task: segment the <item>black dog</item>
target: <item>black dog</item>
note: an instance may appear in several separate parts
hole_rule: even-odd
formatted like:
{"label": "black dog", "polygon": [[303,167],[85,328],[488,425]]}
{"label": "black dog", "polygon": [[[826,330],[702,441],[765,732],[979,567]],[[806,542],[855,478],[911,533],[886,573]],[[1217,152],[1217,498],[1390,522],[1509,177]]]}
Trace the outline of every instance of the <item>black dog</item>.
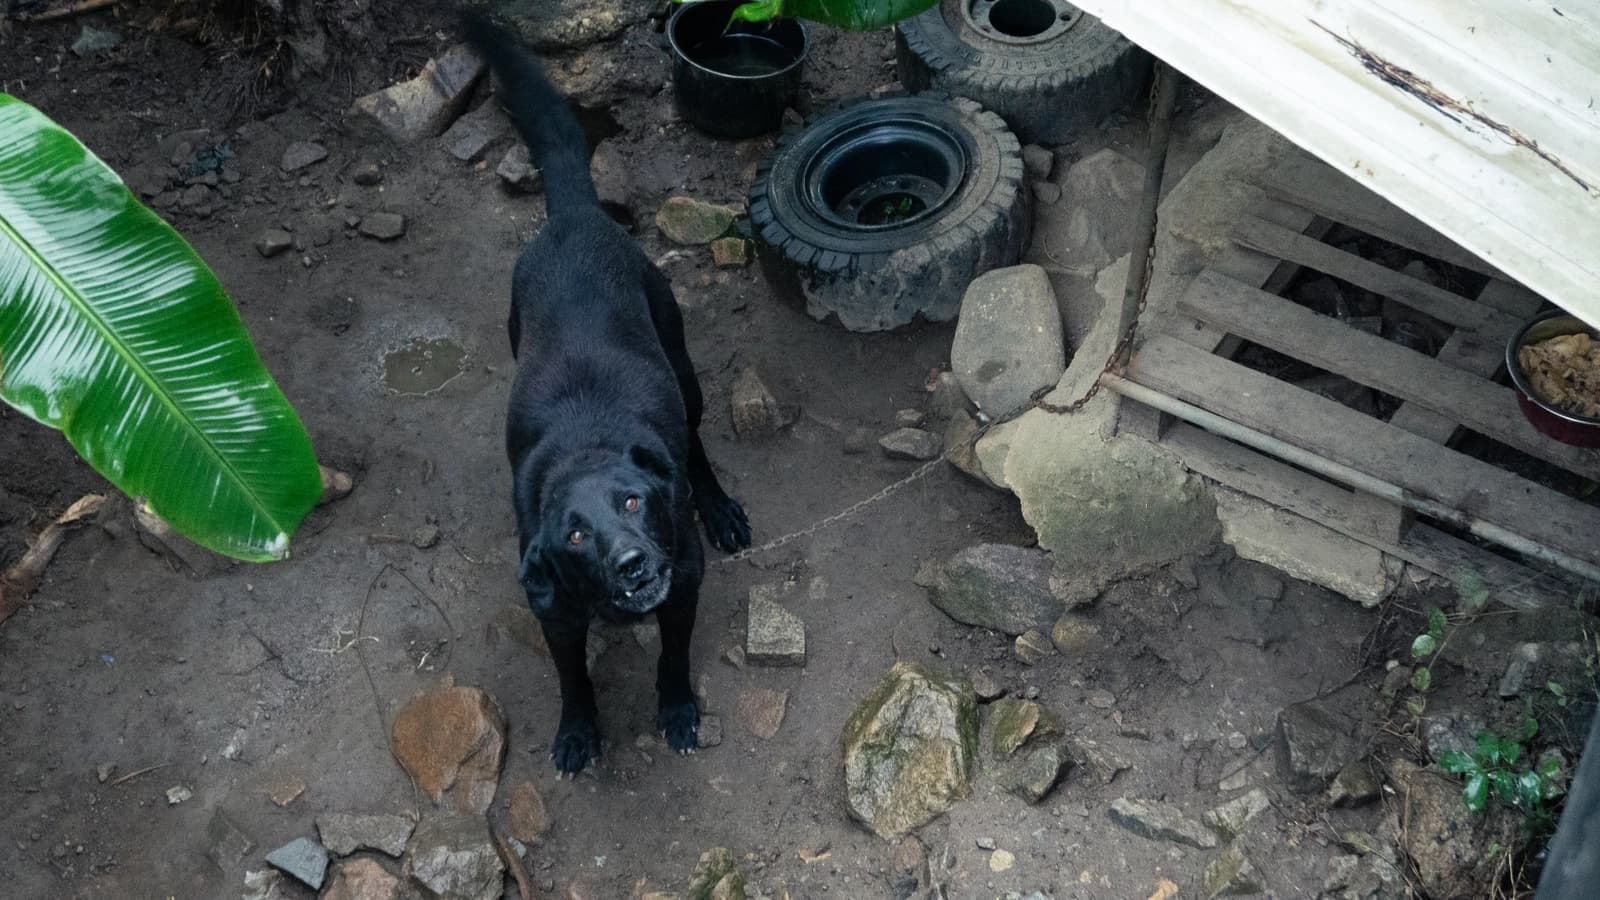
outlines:
{"label": "black dog", "polygon": [[663,641],[657,677],[659,727],[672,748],[685,753],[696,747],[699,713],[689,679],[689,647],[705,560],[692,515],[697,509],[712,544],[727,552],[749,546],[750,529],[745,512],[719,485],[697,432],[702,417],[702,397],[686,347],[681,315],[667,279],[600,207],[589,172],[585,136],[561,95],[547,81],[537,61],[504,30],[471,13],[464,19],[469,41],[485,57],[501,82],[502,100],[543,173],[548,222],[521,254],[514,271],[509,333],[519,363],[508,412],[507,439],[521,547],[521,579],[530,607],[539,618],[559,675],[563,711],[551,753],[559,773],[575,774],[601,752],[595,701],[585,662],[586,633],[593,617],[626,621],[654,611]]}

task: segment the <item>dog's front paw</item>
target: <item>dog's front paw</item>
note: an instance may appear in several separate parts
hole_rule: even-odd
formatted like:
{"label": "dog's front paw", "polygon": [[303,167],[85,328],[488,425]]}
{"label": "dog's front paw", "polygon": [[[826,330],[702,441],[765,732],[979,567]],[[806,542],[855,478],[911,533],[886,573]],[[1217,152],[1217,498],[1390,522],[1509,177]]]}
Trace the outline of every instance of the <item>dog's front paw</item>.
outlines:
{"label": "dog's front paw", "polygon": [[559,729],[552,746],[551,755],[559,775],[574,776],[585,768],[590,762],[599,758],[601,751],[599,732],[593,721],[587,720],[564,725]]}
{"label": "dog's front paw", "polygon": [[700,511],[703,524],[710,542],[718,549],[730,553],[747,548],[751,545],[752,533],[747,514],[736,500],[724,496],[719,499],[709,499],[702,504]]}
{"label": "dog's front paw", "polygon": [[662,706],[658,713],[657,726],[672,749],[680,753],[690,753],[698,747],[698,734],[699,714],[696,702],[691,699],[686,701]]}

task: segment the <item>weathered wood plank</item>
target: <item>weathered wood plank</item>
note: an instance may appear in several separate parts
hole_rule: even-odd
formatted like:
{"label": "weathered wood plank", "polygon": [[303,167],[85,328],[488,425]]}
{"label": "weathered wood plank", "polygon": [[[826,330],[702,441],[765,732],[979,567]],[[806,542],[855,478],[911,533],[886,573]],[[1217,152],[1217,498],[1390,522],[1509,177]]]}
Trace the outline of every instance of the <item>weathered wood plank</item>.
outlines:
{"label": "weathered wood plank", "polygon": [[[1499,373],[1504,361],[1504,342],[1489,341],[1471,330],[1458,329],[1445,341],[1436,357],[1440,362],[1487,379],[1492,379]],[[1458,423],[1419,404],[1407,402],[1401,405],[1390,418],[1390,423],[1405,430],[1442,444],[1450,444],[1460,427]],[[1491,280],[1478,295],[1476,299],[1520,320],[1533,316],[1542,306],[1541,298],[1521,286],[1498,280]]]}
{"label": "weathered wood plank", "polygon": [[1347,408],[1341,404],[1206,353],[1174,339],[1157,334],[1138,350],[1128,368],[1128,378],[1149,388],[1209,410],[1258,431],[1391,483],[1406,491],[1493,524],[1540,545],[1592,565],[1600,565],[1600,544],[1592,537],[1600,531],[1600,510]]}
{"label": "weathered wood plank", "polygon": [[1534,609],[1563,604],[1573,595],[1573,582],[1525,567],[1425,524],[1416,524],[1396,540],[1386,540],[1372,535],[1350,514],[1352,494],[1359,494],[1187,423],[1178,423],[1168,430],[1161,443],[1176,454],[1185,466],[1198,474],[1288,510],[1446,578],[1462,587],[1487,586],[1492,599],[1516,609]]}
{"label": "weathered wood plank", "polygon": [[1280,297],[1261,292],[1207,270],[1195,278],[1179,303],[1183,310],[1223,330],[1341,376],[1427,408],[1487,436],[1587,478],[1600,480],[1600,453],[1556,442],[1539,433],[1520,412],[1514,391],[1377,336],[1351,328],[1336,319],[1319,314]]}
{"label": "weathered wood plank", "polygon": [[1387,297],[1425,314],[1457,327],[1471,329],[1489,338],[1507,339],[1515,329],[1517,321],[1494,309],[1379,264],[1345,252],[1323,242],[1288,230],[1261,219],[1246,217],[1235,225],[1233,239],[1245,247],[1278,256]]}

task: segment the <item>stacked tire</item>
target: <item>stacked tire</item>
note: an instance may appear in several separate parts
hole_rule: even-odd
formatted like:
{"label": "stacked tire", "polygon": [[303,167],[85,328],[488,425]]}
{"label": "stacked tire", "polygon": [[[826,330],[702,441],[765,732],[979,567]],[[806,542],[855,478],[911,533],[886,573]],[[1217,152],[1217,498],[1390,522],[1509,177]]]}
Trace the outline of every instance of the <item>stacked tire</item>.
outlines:
{"label": "stacked tire", "polygon": [[801,300],[814,318],[836,318],[848,331],[867,332],[888,330],[920,320],[945,321],[956,318],[967,283],[986,270],[1016,263],[1027,246],[1031,227],[1031,193],[1025,189],[1021,145],[1000,117],[971,100],[932,93],[852,100],[798,129],[783,134],[749,190],[751,219],[761,241],[760,261],[771,283]]}
{"label": "stacked tire", "polygon": [[1147,89],[1153,60],[1119,33],[1063,0],[942,0],[936,7],[896,25],[897,66],[902,85],[914,92],[931,89],[972,99],[1003,117],[1022,140],[1032,143],[1061,144],[1139,99]]}

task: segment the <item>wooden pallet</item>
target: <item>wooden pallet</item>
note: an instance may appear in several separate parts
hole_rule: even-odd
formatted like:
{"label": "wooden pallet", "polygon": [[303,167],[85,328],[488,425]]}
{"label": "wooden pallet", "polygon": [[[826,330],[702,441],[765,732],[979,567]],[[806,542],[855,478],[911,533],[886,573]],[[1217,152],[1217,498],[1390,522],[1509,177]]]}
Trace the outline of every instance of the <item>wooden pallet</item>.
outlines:
{"label": "wooden pallet", "polygon": [[[1180,317],[1144,341],[1128,366],[1127,380],[1181,402],[1172,406],[1205,411],[1330,462],[1329,471],[1353,472],[1400,488],[1421,505],[1447,509],[1510,542],[1523,541],[1566,561],[1568,573],[1541,572],[1421,521],[1400,503],[1342,485],[1128,400],[1119,427],[1161,442],[1195,472],[1297,513],[1458,583],[1480,583],[1510,606],[1529,608],[1572,599],[1571,570],[1600,579],[1600,509],[1452,449],[1449,445],[1468,429],[1591,481],[1600,482],[1600,452],[1560,444],[1539,434],[1522,416],[1511,388],[1498,383],[1506,341],[1521,322],[1540,308],[1540,299],[1397,209],[1328,168],[1298,175],[1295,182],[1264,185],[1270,199],[1237,225],[1232,237],[1237,249],[1194,278],[1176,304]],[[1435,357],[1419,353],[1277,296],[1303,268],[1340,279],[1446,323],[1453,330]],[[1337,223],[1488,276],[1487,286],[1468,298],[1343,251],[1318,239]],[[1402,400],[1387,422],[1229,359],[1246,340]]]}

